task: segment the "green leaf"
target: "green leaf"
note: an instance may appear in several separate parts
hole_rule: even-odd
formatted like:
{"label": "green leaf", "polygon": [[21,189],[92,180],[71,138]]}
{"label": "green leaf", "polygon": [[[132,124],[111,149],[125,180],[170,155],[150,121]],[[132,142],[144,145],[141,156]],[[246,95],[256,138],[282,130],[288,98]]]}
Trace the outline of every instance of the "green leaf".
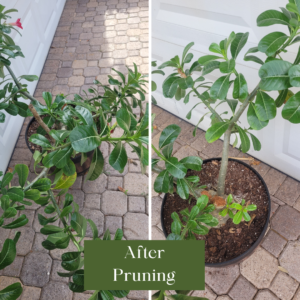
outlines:
{"label": "green leaf", "polygon": [[223,57],[212,55],[207,55],[200,57],[198,60],[198,62],[199,64],[204,66],[210,62],[214,61],[218,59],[223,59]]}
{"label": "green leaf", "polygon": [[247,98],[248,94],[248,88],[247,83],[243,75],[244,74],[239,73],[234,81],[233,96],[234,99],[239,99],[244,100]]}
{"label": "green leaf", "polygon": [[61,264],[64,269],[70,271],[74,271],[78,269],[81,263],[81,252],[69,252],[62,254],[62,264]]}
{"label": "green leaf", "polygon": [[231,59],[224,62],[221,62],[219,66],[219,68],[222,73],[227,73],[225,74],[229,73],[233,72],[233,71],[235,68],[235,60],[233,59]]}
{"label": "green leaf", "polygon": [[109,157],[109,164],[116,170],[120,172],[123,172],[123,170],[127,163],[127,156],[125,148],[122,142],[120,141],[119,141],[111,153]]}
{"label": "green leaf", "polygon": [[231,49],[230,47],[232,58],[235,60],[242,49],[245,45],[247,41],[249,35],[248,31],[247,33],[238,33],[236,34],[234,39],[231,44]]}
{"label": "green leaf", "polygon": [[13,173],[7,172],[9,173],[6,173],[3,177],[1,185],[2,188],[6,187],[8,184],[9,186],[9,184],[13,178]]}
{"label": "green leaf", "polygon": [[166,168],[169,173],[176,178],[181,179],[185,177],[187,170],[185,166],[183,164],[179,163],[177,158],[175,157],[171,157],[165,162]]}
{"label": "green leaf", "polygon": [[49,247],[50,246],[49,242],[53,244],[55,247],[56,248],[61,249],[65,249],[68,247],[70,240],[70,236],[63,232],[57,232],[59,233],[50,234],[47,239],[46,241],[47,241],[46,245]]}
{"label": "green leaf", "polygon": [[21,216],[12,222],[6,225],[2,225],[2,228],[8,229],[12,229],[21,227],[27,224],[28,222],[28,220],[25,214],[22,214]]}
{"label": "green leaf", "polygon": [[17,106],[11,103],[10,103],[8,107],[6,108],[5,109],[6,112],[11,115],[16,116],[18,114],[18,110],[19,111]]}
{"label": "green leaf", "polygon": [[[2,250],[0,254],[0,270],[1,270],[8,266],[12,264],[16,256],[16,242],[11,239],[6,239],[3,245]],[[0,300],[1,298],[1,293],[0,295]]]}
{"label": "green leaf", "polygon": [[118,124],[124,131],[128,133],[130,132],[131,118],[129,113],[126,108],[122,108],[117,112],[116,116],[116,119]]}
{"label": "green leaf", "polygon": [[261,39],[258,45],[259,52],[260,51],[264,53],[268,56],[272,56],[278,51],[288,38],[289,37],[285,34],[281,32],[272,32]]}
{"label": "green leaf", "polygon": [[177,221],[173,221],[171,224],[171,232],[177,235],[180,235],[181,231],[181,224]]}
{"label": "green leaf", "polygon": [[249,133],[252,141],[253,147],[255,151],[260,151],[261,149],[261,144],[260,142],[253,134]]}
{"label": "green leaf", "polygon": [[209,51],[223,55],[222,54],[222,52],[219,45],[215,43],[212,43],[209,47]]}
{"label": "green leaf", "polygon": [[235,224],[239,224],[242,220],[243,216],[243,212],[242,211],[238,211],[235,215],[233,219],[233,223]]}
{"label": "green leaf", "polygon": [[34,75],[23,75],[19,77],[23,79],[24,79],[30,82],[36,81],[40,78],[38,76]]}
{"label": "green leaf", "polygon": [[229,123],[225,122],[218,122],[211,126],[207,131],[205,135],[206,139],[210,144],[218,139],[225,133],[229,126]]}
{"label": "green leaf", "polygon": [[52,158],[52,162],[56,167],[60,169],[64,167],[66,165],[70,158],[73,152],[73,150],[71,146],[61,149],[57,152],[55,154]]}
{"label": "green leaf", "polygon": [[250,147],[250,142],[249,138],[247,134],[241,127],[237,126],[237,127],[241,141],[241,149],[243,153],[247,153],[249,151]]}
{"label": "green leaf", "polygon": [[82,121],[83,125],[93,126],[94,124],[93,116],[92,115],[90,111],[86,108],[82,106],[76,106],[75,111],[76,109],[77,114],[81,121]]}
{"label": "green leaf", "polygon": [[223,100],[226,98],[229,88],[229,79],[231,74],[228,74],[217,79],[213,84],[210,90],[210,96],[212,99],[216,99]]}
{"label": "green leaf", "polygon": [[203,162],[201,158],[197,156],[189,156],[180,160],[179,162],[183,164],[187,169],[191,169],[196,171],[200,171],[202,168],[202,164]]}
{"label": "green leaf", "polygon": [[75,165],[71,159],[70,158],[67,162],[67,163],[63,168],[63,172],[66,176],[70,176],[74,175],[75,171],[76,173],[76,169]]}
{"label": "green leaf", "polygon": [[100,292],[102,300],[114,300],[114,299],[113,295],[108,291],[102,290]]}
{"label": "green leaf", "polygon": [[279,96],[276,98],[275,103],[275,104],[277,108],[281,107],[284,103],[288,95],[289,91],[288,89],[284,89],[286,90],[279,91]]}
{"label": "green leaf", "polygon": [[72,214],[71,221],[71,227],[77,232],[78,236],[83,238],[85,235],[87,227],[87,220],[80,214],[76,212]]}
{"label": "green leaf", "polygon": [[258,117],[255,110],[255,107],[252,101],[251,103],[250,101],[247,113],[247,119],[250,126],[255,130],[260,130],[268,125],[269,121],[261,121]]}
{"label": "green leaf", "polygon": [[188,52],[191,48],[193,45],[194,47],[194,42],[189,43],[185,48],[184,48],[182,57],[182,61],[183,63]]}
{"label": "green leaf", "polygon": [[22,164],[18,164],[15,166],[15,170],[18,174],[19,178],[19,183],[21,187],[24,187],[25,184],[29,173],[29,169],[27,165]]}
{"label": "green leaf", "polygon": [[39,146],[46,148],[51,148],[51,145],[49,140],[42,135],[40,134],[34,134],[30,136],[29,141],[37,145],[41,145]]}
{"label": "green leaf", "polygon": [[99,234],[98,235],[98,230],[95,224],[91,219],[87,219],[87,221],[89,224],[91,228],[93,234],[93,238],[94,240],[97,239]]}
{"label": "green leaf", "polygon": [[169,189],[169,182],[170,182],[169,178],[169,174],[167,170],[163,170],[165,171],[160,172],[156,179],[155,178],[154,186],[154,190],[158,193],[167,193]]}
{"label": "green leaf", "polygon": [[174,73],[172,74],[164,80],[162,87],[163,89],[163,93],[164,97],[169,98],[173,98],[175,95],[177,88],[178,84],[177,82],[179,78],[179,77],[174,75],[177,73]]}
{"label": "green leaf", "polygon": [[226,101],[228,104],[233,114],[234,114],[238,103],[238,100],[228,99]]}
{"label": "green leaf", "polygon": [[57,226],[53,225],[45,225],[44,227],[40,229],[40,232],[45,235],[55,234],[56,233],[63,232],[64,230],[64,228],[61,228]]}
{"label": "green leaf", "polygon": [[167,240],[182,240],[181,236],[179,235],[177,235],[173,233],[172,233],[168,235]]}
{"label": "green leaf", "polygon": [[264,64],[260,69],[259,71],[259,75],[261,79],[260,86],[261,89],[267,91],[277,90],[281,90],[286,89],[290,87],[288,72],[292,64],[286,61],[280,60],[274,60]]}
{"label": "green leaf", "polygon": [[54,189],[67,189],[73,185],[76,180],[77,176],[77,175],[76,171],[73,175],[69,176],[62,175],[55,186]]}
{"label": "green leaf", "polygon": [[190,63],[193,58],[194,55],[191,53],[187,54],[187,55],[183,62],[186,63]]}
{"label": "green leaf", "polygon": [[114,240],[122,240],[123,236],[123,231],[119,228],[118,228],[115,234]]}
{"label": "green leaf", "polygon": [[[45,116],[47,117],[43,118],[43,122],[50,128],[52,127],[55,122],[55,119],[54,118],[50,116]],[[47,134],[45,130],[40,126],[37,129],[37,133],[41,135],[45,135],[44,136]]]}
{"label": "green leaf", "polygon": [[15,215],[16,217],[17,211],[15,208],[11,207],[10,207],[6,209],[2,216],[2,218],[13,218]]}
{"label": "green leaf", "polygon": [[51,187],[51,180],[48,178],[40,178],[42,179],[38,179],[32,186],[32,189],[36,189],[40,191],[48,191]]}
{"label": "green leaf", "polygon": [[2,211],[6,211],[6,209],[8,209],[10,205],[10,203],[8,195],[5,195],[0,198],[1,208],[4,210]]}
{"label": "green leaf", "polygon": [[158,69],[162,69],[166,67],[171,67],[178,68],[178,65],[172,61],[168,61],[164,63],[158,67]]}
{"label": "green leaf", "polygon": [[51,108],[52,100],[52,94],[48,92],[44,92],[42,93],[43,99],[44,99],[46,104],[48,108]]}
{"label": "green leaf", "polygon": [[18,108],[18,114],[23,117],[33,116],[32,115],[32,114],[29,109],[27,104],[22,102],[16,102],[15,100],[14,105],[16,105]]}
{"label": "green leaf", "polygon": [[56,221],[57,220],[56,216],[51,218],[47,218],[40,214],[38,214],[38,218],[39,222],[42,226],[49,224],[47,223],[52,223]]}
{"label": "green leaf", "polygon": [[122,298],[126,297],[129,293],[131,291],[127,290],[109,290],[110,293],[114,296],[118,298]]}
{"label": "green leaf", "polygon": [[12,284],[7,287],[4,289],[0,291],[0,299],[3,300],[15,300],[19,298],[19,297],[22,293],[23,289],[21,285],[22,284],[18,282],[13,284]]}
{"label": "green leaf", "polygon": [[[180,197],[180,198],[184,199],[188,199],[189,195],[189,187],[185,181],[184,179],[178,179],[177,182],[177,193]],[[180,230],[179,233],[177,234],[180,234]],[[180,228],[181,230],[181,225]],[[175,231],[174,233],[176,233]]]}
{"label": "green leaf", "polygon": [[246,61],[252,61],[260,64],[263,65],[264,63],[261,59],[257,57],[252,55],[247,55],[249,56],[245,56],[244,59]]}
{"label": "green leaf", "polygon": [[206,63],[203,69],[202,74],[203,76],[208,74],[215,70],[215,69],[219,69],[220,63],[219,61],[212,61],[207,63]]}
{"label": "green leaf", "polygon": [[159,139],[159,147],[160,149],[169,144],[173,144],[176,139],[179,135],[181,131],[181,128],[177,125],[173,124],[168,126],[162,131],[162,132]]}
{"label": "green leaf", "polygon": [[259,90],[257,93],[257,95],[254,108],[257,116],[261,121],[267,121],[272,119],[275,118],[277,111],[276,107],[275,102],[268,94]]}
{"label": "green leaf", "polygon": [[295,87],[300,87],[300,67],[299,65],[296,65],[292,66],[289,70],[288,74],[290,78],[290,84]]}
{"label": "green leaf", "polygon": [[289,19],[282,13],[278,11],[274,10],[267,10],[259,15],[257,19],[257,26],[261,27],[264,26],[268,26],[276,24],[280,24],[289,26]]}
{"label": "green leaf", "polygon": [[193,86],[194,81],[193,80],[191,76],[187,76],[186,78],[182,78],[178,79],[178,81],[177,82],[180,88],[186,90],[184,89],[192,88]]}
{"label": "green leaf", "polygon": [[86,125],[83,125],[76,127],[72,130],[70,135],[69,137],[72,144],[73,149],[78,152],[82,152],[85,153],[90,151],[93,150],[99,146],[100,146],[101,142],[100,136],[98,134],[94,129],[93,126]]}
{"label": "green leaf", "polygon": [[289,98],[287,102],[284,106],[282,112],[282,117],[287,120],[294,124],[299,124],[300,122],[300,92],[298,92],[290,98]]}
{"label": "green leaf", "polygon": [[5,119],[6,117],[4,113],[0,112],[0,123],[4,123],[5,121]]}
{"label": "green leaf", "polygon": [[24,198],[24,192],[19,188],[14,187],[9,189],[8,188],[7,194],[11,200],[17,202],[21,202]]}
{"label": "green leaf", "polygon": [[87,175],[86,176],[86,180],[88,180],[92,181],[98,178],[102,172],[103,171],[104,163],[104,159],[102,153],[99,148],[96,148],[94,152],[91,164]]}

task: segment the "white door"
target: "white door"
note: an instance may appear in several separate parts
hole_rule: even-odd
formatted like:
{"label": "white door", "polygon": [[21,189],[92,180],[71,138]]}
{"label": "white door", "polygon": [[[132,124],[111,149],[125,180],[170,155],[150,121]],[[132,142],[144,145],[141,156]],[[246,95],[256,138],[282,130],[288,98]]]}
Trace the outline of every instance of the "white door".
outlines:
{"label": "white door", "polygon": [[[16,44],[20,46],[24,54],[25,58],[18,57],[17,59],[12,59],[12,63],[11,67],[17,76],[29,74],[38,76],[40,75],[59,21],[66,0],[2,0],[1,3],[7,9],[14,8],[19,11],[11,14],[12,18],[7,22],[13,22],[21,17],[21,22],[24,29],[20,30],[22,37],[14,31],[11,36],[14,40]],[[0,170],[5,171],[8,164],[24,120],[24,118],[19,116],[14,117],[7,114],[5,123],[0,123]],[[38,82],[28,83],[28,90],[32,95]]]}
{"label": "white door", "polygon": [[[152,10],[152,60],[156,60],[158,65],[177,55],[181,55],[184,46],[193,41],[195,45],[193,49],[194,61],[203,55],[212,54],[208,49],[212,42],[218,43],[232,32],[250,32],[248,42],[240,54],[236,66],[238,72],[243,73],[248,83],[249,91],[253,90],[259,81],[258,70],[260,65],[252,62],[245,62],[243,58],[246,51],[251,47],[257,46],[260,39],[268,33],[275,31],[279,31],[289,34],[286,26],[275,25],[268,27],[256,27],[256,18],[262,12],[269,9],[279,9],[287,4],[287,0],[225,0],[153,0]],[[259,152],[250,149],[250,154],[297,179],[300,180],[300,125],[294,125],[282,119],[281,114],[281,109],[278,109],[276,118],[271,121],[267,127],[260,131],[252,132],[261,140],[262,148]],[[154,94],[159,106],[184,119],[191,108],[198,102],[195,98],[191,97],[188,104],[172,99],[163,98],[161,86],[164,78],[160,75],[154,75],[153,79],[157,82],[158,89]],[[190,123],[197,124],[202,115],[208,111],[199,105],[193,113]],[[299,44],[295,44],[283,58],[292,62],[296,55]],[[205,76],[208,81],[214,81],[222,75],[219,71],[215,71]],[[199,127],[205,130],[209,128],[210,120],[207,116]],[[242,123],[247,126],[246,116],[244,112]],[[278,93],[273,91],[273,98],[277,97]],[[229,111],[227,104],[223,106]],[[222,111],[221,105],[218,111]],[[262,59],[266,56],[261,55]]]}

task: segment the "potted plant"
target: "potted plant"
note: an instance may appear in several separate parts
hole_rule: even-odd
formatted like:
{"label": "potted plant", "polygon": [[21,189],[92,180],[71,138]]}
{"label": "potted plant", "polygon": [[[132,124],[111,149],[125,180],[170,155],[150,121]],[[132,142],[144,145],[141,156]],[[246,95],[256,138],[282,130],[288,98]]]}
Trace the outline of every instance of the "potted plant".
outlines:
{"label": "potted plant", "polygon": [[[142,107],[142,102],[145,98],[145,76],[140,75],[135,64],[134,70],[128,69],[128,77],[117,71],[120,81],[109,75],[110,85],[106,86],[97,81],[94,83],[102,86],[105,91],[103,96],[99,95],[96,89],[90,88],[91,97],[75,95],[74,101],[67,100],[63,95],[58,95],[54,100],[50,93],[44,91],[43,95],[46,105],[42,104],[29,93],[23,80],[31,81],[38,80],[37,76],[31,75],[24,75],[17,78],[10,67],[12,60],[18,56],[24,57],[20,47],[16,45],[9,35],[17,23],[6,23],[10,13],[16,9],[6,10],[4,6],[0,5],[0,77],[2,78],[0,94],[0,122],[5,123],[5,115],[2,110],[13,116],[20,115],[24,117],[33,116],[38,124],[35,132],[27,136],[31,145],[39,146],[34,152],[35,167],[39,164],[41,168],[40,172],[30,183],[27,179],[29,172],[28,166],[21,164],[16,165],[14,169],[4,174],[0,171],[0,201],[3,212],[0,217],[0,224],[1,228],[14,229],[26,225],[28,221],[25,213],[18,216],[18,211],[24,210],[26,205],[32,205],[33,202],[44,207],[45,214],[52,214],[48,219],[39,213],[38,220],[42,226],[41,233],[47,236],[46,240],[42,242],[42,246],[48,250],[59,249],[66,249],[71,241],[78,250],[74,252],[67,252],[62,255],[62,266],[66,271],[58,274],[63,277],[70,277],[69,287],[73,292],[84,293],[84,249],[83,242],[88,225],[93,233],[93,239],[99,239],[99,232],[94,222],[80,214],[78,203],[73,201],[73,197],[68,191],[77,178],[76,158],[80,157],[80,165],[84,164],[91,153],[91,163],[84,171],[88,170],[85,180],[95,180],[103,172],[104,160],[102,153],[99,147],[103,141],[107,142],[113,147],[108,162],[114,169],[122,172],[128,161],[124,143],[128,144],[140,158],[142,170],[148,165],[148,107],[137,116],[131,109],[138,106]],[[19,231],[13,239],[6,239],[0,254],[0,270],[12,263],[16,255],[16,244],[20,236]],[[1,291],[1,297],[10,300],[18,299],[22,292],[22,287],[20,283],[15,283]],[[101,291],[94,292],[90,299],[111,299],[115,297],[124,298],[130,291]],[[119,137],[112,137],[113,131],[117,128],[122,129],[124,133]],[[118,229],[115,235],[114,240],[121,240],[123,235],[122,230]],[[17,175],[19,185],[12,187],[12,178]],[[103,236],[104,240],[111,240],[109,229]],[[59,219],[62,227],[52,224]],[[59,206],[59,198],[64,195],[64,201]],[[30,104],[22,102],[22,98],[30,100]]]}
{"label": "potted plant", "polygon": [[[185,64],[190,63],[194,55],[188,51],[195,43],[190,43],[185,47],[181,59],[177,56],[159,66],[159,70],[166,67],[175,68],[174,72],[165,79],[162,87],[164,96],[188,103],[192,94],[199,100],[187,115],[187,119],[191,118],[192,111],[198,105],[203,104],[208,108],[211,120],[211,126],[204,135],[209,144],[224,136],[222,157],[204,160],[202,164],[186,163],[191,161],[195,162],[196,158],[185,158],[179,161],[171,155],[173,144],[180,131],[179,125],[171,125],[164,129],[159,139],[159,149],[152,147],[158,157],[153,162],[155,171],[159,173],[153,187],[159,193],[173,192],[173,181],[176,180],[176,192],[173,197],[173,207],[167,200],[170,194],[165,195],[162,211],[162,221],[165,234],[173,233],[169,238],[196,238],[194,234],[178,235],[185,227],[183,217],[188,222],[187,216],[195,205],[201,208],[202,203],[213,204],[215,208],[210,212],[218,225],[209,225],[202,233],[198,232],[197,239],[206,239],[206,261],[208,266],[218,267],[236,263],[251,254],[261,241],[267,229],[270,213],[270,198],[266,184],[259,174],[250,166],[241,161],[228,158],[231,135],[236,136],[233,146],[239,145],[239,149],[245,153],[249,151],[251,142],[255,151],[261,150],[261,143],[252,132],[266,127],[271,119],[275,118],[279,107],[283,106],[282,117],[294,124],[300,123],[300,92],[293,94],[290,88],[300,86],[298,78],[300,51],[293,63],[283,60],[279,54],[287,51],[287,47],[299,41],[299,32],[300,1],[290,2],[280,11],[268,10],[258,16],[257,25],[261,27],[276,24],[288,27],[290,35],[274,31],[262,38],[257,47],[249,48],[243,60],[261,64],[259,71],[260,80],[254,91],[249,91],[245,77],[235,69],[236,59],[248,39],[248,33],[232,33],[218,44],[212,43],[208,49],[214,54],[202,56],[188,68],[184,69]],[[219,70],[223,75],[213,83],[205,82],[204,76],[214,70]],[[239,122],[241,115],[246,111],[249,126],[243,127]],[[186,215],[176,221],[176,216],[171,217],[174,210],[178,213],[183,210]],[[252,54],[258,52],[266,54],[265,62]],[[163,170],[156,165],[160,159],[165,162],[166,170]],[[228,103],[228,111],[220,111],[220,103]],[[278,97],[274,100],[267,92],[278,91]],[[191,76],[197,71],[202,71],[202,75],[195,79]],[[226,117],[229,110],[233,116]],[[181,201],[192,197],[191,201]],[[204,119],[205,115],[199,121],[198,125]],[[192,221],[190,226],[196,226]],[[229,90],[232,85],[232,94]]]}

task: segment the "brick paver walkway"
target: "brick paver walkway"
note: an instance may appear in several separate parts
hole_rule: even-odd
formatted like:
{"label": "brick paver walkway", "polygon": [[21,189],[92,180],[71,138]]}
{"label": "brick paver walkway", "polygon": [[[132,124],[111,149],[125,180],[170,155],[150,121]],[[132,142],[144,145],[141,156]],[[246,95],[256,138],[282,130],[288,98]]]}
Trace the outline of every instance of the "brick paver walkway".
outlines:
{"label": "brick paver walkway", "polygon": [[[226,268],[206,268],[206,291],[195,291],[192,295],[206,297],[210,300],[273,300],[277,299],[290,300],[300,300],[300,290],[299,286],[300,278],[300,183],[263,163],[253,166],[262,176],[267,183],[271,196],[272,206],[270,227],[261,245],[252,256],[240,264]],[[165,127],[171,124],[176,124],[183,128],[174,146],[174,156],[180,159],[189,155],[199,156],[203,159],[221,156],[223,141],[219,140],[211,144],[206,142],[204,131],[197,129],[197,134],[194,138],[192,134],[194,126],[163,110],[157,106],[153,106],[152,111],[156,116],[154,123],[157,127],[153,133],[153,144],[158,145],[160,133]],[[161,229],[160,212],[163,197],[152,191],[152,239],[157,240],[165,239]],[[236,157],[248,157],[238,150],[231,148],[229,156]],[[157,176],[153,174],[153,182]]]}
{"label": "brick paver walkway", "polygon": [[[138,65],[142,73],[148,73],[148,1],[138,0],[109,0],[105,1],[81,0],[67,0],[47,59],[34,96],[41,100],[42,91],[50,91],[55,95],[59,93],[70,94],[69,98],[72,99],[72,95],[88,88],[96,78],[105,84],[112,67],[123,72],[126,71],[125,65],[132,66],[134,62]],[[108,158],[110,150],[108,144],[102,142],[101,149],[106,159],[105,172],[96,181],[84,183],[83,177],[79,177],[71,190],[75,200],[79,205],[83,215],[94,220],[101,236],[108,227],[113,234],[119,228],[123,228],[125,239],[148,239],[148,215],[146,197],[148,193],[148,176],[140,174],[139,162],[137,156],[128,151],[128,155],[131,161],[122,174],[110,168],[108,162]],[[77,251],[70,245],[67,249],[48,251],[41,246],[44,236],[39,233],[40,227],[37,217],[38,213],[44,214],[43,209],[36,204],[23,211],[29,219],[27,226],[19,229],[22,233],[21,237],[17,245],[17,256],[13,264],[0,272],[0,290],[13,282],[21,281],[24,286],[24,291],[20,299],[25,300],[83,300],[88,299],[91,295],[83,294],[74,294],[67,288],[68,278],[59,277],[56,272],[62,270],[60,263],[62,253],[69,251]],[[24,163],[30,166],[31,172],[28,178],[34,178],[32,154],[26,147],[24,135],[29,119],[26,119],[10,163],[12,167],[18,163]],[[132,291],[127,297],[131,299],[147,298],[147,292],[139,291]],[[5,238],[13,236],[14,232],[6,229],[0,229],[0,240],[1,248]],[[128,196],[118,190],[118,185],[128,191]]]}

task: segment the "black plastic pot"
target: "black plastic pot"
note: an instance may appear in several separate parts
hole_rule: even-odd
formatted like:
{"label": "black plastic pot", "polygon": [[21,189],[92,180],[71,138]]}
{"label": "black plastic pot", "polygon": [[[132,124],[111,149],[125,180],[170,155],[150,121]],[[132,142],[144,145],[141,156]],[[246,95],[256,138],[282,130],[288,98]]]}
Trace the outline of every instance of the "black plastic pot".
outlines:
{"label": "black plastic pot", "polygon": [[[76,156],[75,158],[71,158],[71,159],[75,165],[77,174],[77,176],[82,176],[88,172],[92,159],[94,150],[93,152],[93,150],[89,152],[88,151],[86,161],[81,166],[81,155]],[[27,135],[30,126],[35,120],[35,118],[33,117],[28,124],[26,129],[25,136],[25,141],[29,150],[33,153],[34,153],[34,150],[30,148],[28,141],[28,133]]]}
{"label": "black plastic pot", "polygon": [[[255,249],[259,246],[263,239],[267,230],[269,221],[270,219],[271,205],[271,201],[269,192],[267,186],[265,182],[259,173],[253,168],[249,165],[245,163],[242,161],[229,158],[230,161],[235,161],[243,165],[252,170],[261,181],[263,184],[266,190],[268,197],[268,212],[267,219],[262,232],[261,233],[259,237],[253,245],[246,251],[242,254],[235,258],[224,262],[216,263],[205,263],[206,268],[207,267],[214,267],[219,268],[237,264],[239,263],[250,256],[251,256]],[[167,234],[165,226],[163,221],[164,219],[164,212],[163,210],[166,199],[166,195],[165,195],[162,202],[161,211],[161,223],[162,227],[165,237],[167,237]],[[203,164],[207,163],[211,161],[216,160],[220,161],[222,159],[220,158],[211,158],[203,161]]]}

